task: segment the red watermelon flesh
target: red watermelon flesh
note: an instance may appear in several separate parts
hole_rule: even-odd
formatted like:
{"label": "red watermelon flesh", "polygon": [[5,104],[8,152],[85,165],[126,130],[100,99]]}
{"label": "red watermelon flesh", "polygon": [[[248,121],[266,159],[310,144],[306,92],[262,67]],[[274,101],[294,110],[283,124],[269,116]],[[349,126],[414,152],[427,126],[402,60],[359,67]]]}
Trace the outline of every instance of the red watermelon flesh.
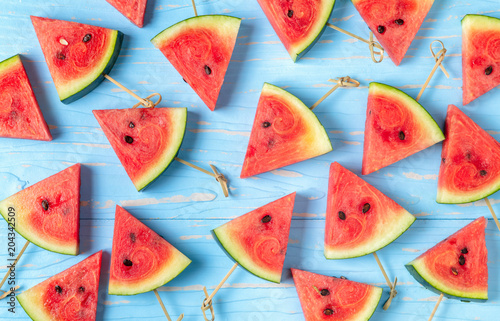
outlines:
{"label": "red watermelon flesh", "polygon": [[99,251],[79,263],[25,291],[17,296],[18,301],[29,316],[34,320],[80,321],[87,321],[96,320],[96,315],[98,300],[98,293],[101,265],[102,251]]}
{"label": "red watermelon flesh", "polygon": [[372,31],[395,65],[399,65],[411,44],[425,18],[433,4],[434,0],[351,0],[363,19]]}
{"label": "red watermelon flesh", "polygon": [[392,164],[444,140],[444,136],[441,130],[429,113],[415,100],[403,92],[391,86],[373,82],[369,85],[369,91],[365,127],[362,174],[366,175]]}
{"label": "red watermelon flesh", "polygon": [[336,162],[331,165],[330,170],[325,232],[325,258],[330,259],[342,259],[356,257],[372,253],[391,243],[408,229],[416,218],[391,199],[350,171]]}
{"label": "red watermelon flesh", "polygon": [[255,275],[262,278],[276,283],[280,283],[288,243],[288,239],[296,192],[269,203],[235,219],[213,230],[214,239],[218,241],[222,248],[237,262],[244,268]]}
{"label": "red watermelon flesh", "polygon": [[127,173],[138,191],[144,188],[161,174],[169,165],[177,154],[183,140],[187,118],[187,108],[130,108],[128,109],[94,110],[93,113]]}
{"label": "red watermelon flesh", "polygon": [[139,27],[142,28],[144,23],[144,17],[147,4],[147,0],[105,0],[109,3],[119,11],[132,22]]}
{"label": "red watermelon flesh", "polygon": [[319,39],[325,28],[334,6],[336,0],[299,0],[293,1],[271,0],[258,0],[260,6],[283,44],[294,62],[305,54],[315,43]]}
{"label": "red watermelon flesh", "polygon": [[439,294],[443,293],[446,297],[464,299],[468,299],[478,301],[483,301],[488,299],[488,283],[487,250],[485,240],[485,229],[487,225],[487,221],[484,217],[480,217],[455,233],[428,250],[413,261],[407,264],[406,267],[413,276],[423,285],[428,289]]}
{"label": "red watermelon flesh", "polygon": [[0,212],[7,221],[9,217],[15,216],[15,230],[27,240],[50,251],[64,254],[77,255],[79,251],[79,225],[80,203],[80,164],[76,164],[11,196],[0,202]]}
{"label": "red watermelon flesh", "polygon": [[484,198],[500,189],[500,143],[474,122],[454,105],[449,104],[445,127],[446,139],[443,144],[442,159],[438,179],[437,203],[468,203]]}
{"label": "red watermelon flesh", "polygon": [[467,104],[500,84],[500,19],[488,16],[467,14],[462,20],[462,53],[463,105]]}
{"label": "red watermelon flesh", "polygon": [[183,271],[191,262],[189,259],[164,239],[125,210],[117,205],[115,216],[109,285],[109,294],[122,295],[132,295],[147,292],[155,289],[170,281]]}
{"label": "red watermelon flesh", "polygon": [[245,178],[325,154],[332,150],[332,146],[326,131],[314,113],[296,97],[288,92],[276,86],[265,83],[261,93],[240,177]]}
{"label": "red watermelon flesh", "polygon": [[214,111],[236,41],[241,19],[223,15],[208,15],[190,18],[182,21],[164,30],[150,40],[161,51],[182,77],[193,89],[204,102],[210,110]]}
{"label": "red watermelon flesh", "polygon": [[306,321],[321,321],[325,320],[334,321],[358,321],[370,319],[377,307],[382,294],[382,289],[371,285],[356,282],[345,279],[321,275],[292,268],[292,274],[304,315]]}
{"label": "red watermelon flesh", "polygon": [[4,137],[30,139],[48,141],[52,140],[52,137],[40,109],[23,65],[20,56],[17,55],[0,62],[0,137]]}

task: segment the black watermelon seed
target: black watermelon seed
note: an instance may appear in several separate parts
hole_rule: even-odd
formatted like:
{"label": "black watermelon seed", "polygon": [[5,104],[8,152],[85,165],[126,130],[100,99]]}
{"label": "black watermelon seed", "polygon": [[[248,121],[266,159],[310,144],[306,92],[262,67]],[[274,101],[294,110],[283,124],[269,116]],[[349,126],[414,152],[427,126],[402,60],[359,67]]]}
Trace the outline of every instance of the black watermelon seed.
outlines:
{"label": "black watermelon seed", "polygon": [[346,218],[346,216],[344,212],[340,211],[339,210],[338,215],[341,220],[345,220]]}
{"label": "black watermelon seed", "polygon": [[456,277],[458,275],[458,271],[453,267],[452,266],[451,271]]}
{"label": "black watermelon seed", "polygon": [[348,279],[344,276],[340,276],[340,279],[346,280]]}
{"label": "black watermelon seed", "polygon": [[129,235],[132,242],[135,242],[136,241],[136,237],[135,233],[130,233],[130,235]]}
{"label": "black watermelon seed", "polygon": [[468,252],[468,250],[465,246],[461,251],[462,254],[467,254]]}
{"label": "black watermelon seed", "polygon": [[293,10],[288,10],[287,14],[289,18],[292,18],[294,13]]}
{"label": "black watermelon seed", "polygon": [[123,263],[124,265],[129,267],[133,265],[132,261],[128,260],[129,259],[124,259]]}
{"label": "black watermelon seed", "polygon": [[64,60],[66,58],[64,54],[62,52],[58,52],[56,55],[56,58],[62,60]]}
{"label": "black watermelon seed", "polygon": [[182,79],[186,84],[187,82],[183,77]]}
{"label": "black watermelon seed", "polygon": [[491,74],[493,70],[492,66],[488,66],[485,70],[485,74],[488,75],[490,75]]}
{"label": "black watermelon seed", "polygon": [[326,309],[322,312],[326,315],[333,315],[334,311],[332,309],[328,308]]}
{"label": "black watermelon seed", "polygon": [[404,20],[400,19],[398,19],[394,21],[397,25],[403,25],[404,24]]}
{"label": "black watermelon seed", "polygon": [[86,34],[83,38],[83,42],[85,43],[91,40],[92,36],[91,34]]}
{"label": "black watermelon seed", "polygon": [[271,220],[272,219],[270,215],[265,215],[261,220],[262,223],[269,223]]}
{"label": "black watermelon seed", "polygon": [[383,34],[385,31],[385,27],[381,25],[377,27],[377,31],[381,34]]}
{"label": "black watermelon seed", "polygon": [[400,131],[399,134],[399,139],[401,140],[405,140],[405,135],[403,131]]}
{"label": "black watermelon seed", "polygon": [[82,286],[80,286],[79,289],[82,293],[83,292],[85,291],[85,288]]}
{"label": "black watermelon seed", "polygon": [[460,255],[459,259],[459,263],[460,265],[464,265],[465,263],[465,257],[462,255]]}
{"label": "black watermelon seed", "polygon": [[60,294],[61,292],[62,294],[62,288],[58,285],[55,286],[55,291]]}
{"label": "black watermelon seed", "polygon": [[445,163],[446,159],[447,158],[442,158],[442,162]]}
{"label": "black watermelon seed", "polygon": [[42,200],[41,205],[44,211],[47,211],[49,208],[49,204],[47,200]]}
{"label": "black watermelon seed", "polygon": [[265,128],[269,127],[271,124],[270,122],[266,121],[264,122],[263,122],[262,126]]}
{"label": "black watermelon seed", "polygon": [[363,205],[362,212],[365,213],[369,211],[371,206],[370,205],[369,203],[366,203]]}
{"label": "black watermelon seed", "polygon": [[209,75],[212,73],[211,68],[207,65],[205,65],[204,70],[205,68],[205,72],[208,76]]}
{"label": "black watermelon seed", "polygon": [[465,156],[469,161],[471,157],[470,153],[467,152]]}
{"label": "black watermelon seed", "polygon": [[127,135],[127,136],[124,137],[125,141],[129,144],[132,144],[134,140],[133,138]]}
{"label": "black watermelon seed", "polygon": [[327,289],[322,289],[320,292],[321,296],[326,296],[330,294],[329,290]]}
{"label": "black watermelon seed", "polygon": [[129,128],[135,128],[135,124],[132,122],[129,123]]}
{"label": "black watermelon seed", "polygon": [[481,176],[483,176],[487,175],[487,171],[485,170],[481,170],[480,173]]}

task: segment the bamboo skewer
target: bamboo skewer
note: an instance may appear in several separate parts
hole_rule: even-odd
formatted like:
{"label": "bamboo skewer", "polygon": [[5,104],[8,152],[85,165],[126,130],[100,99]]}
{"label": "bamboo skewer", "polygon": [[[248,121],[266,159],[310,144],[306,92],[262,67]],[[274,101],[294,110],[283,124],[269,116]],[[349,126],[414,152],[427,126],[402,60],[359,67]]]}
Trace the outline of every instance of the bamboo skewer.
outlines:
{"label": "bamboo skewer", "polygon": [[[445,55],[447,51],[443,43],[439,40],[434,40],[430,45],[430,50],[432,54],[436,61],[435,65],[434,66],[415,100],[418,102],[434,74],[438,67],[442,67],[441,68],[447,77],[448,78],[449,78],[449,74],[448,73],[442,64],[443,61],[445,57]],[[433,50],[432,45],[434,42],[438,42],[442,45],[442,49],[436,54],[435,55]]]}
{"label": "bamboo skewer", "polygon": [[500,223],[494,211],[488,198],[486,196],[484,199],[490,211],[497,226],[500,231]]}
{"label": "bamboo skewer", "polygon": [[[30,243],[30,241],[26,241],[25,245],[23,247],[20,252],[17,256],[13,263],[12,263],[8,269],[6,274],[0,283],[0,290],[2,286],[3,286],[12,270],[14,269],[17,263],[23,254],[27,247]],[[12,291],[10,290],[5,292],[0,298],[0,300],[6,297],[12,292],[13,292],[18,289],[15,288],[14,291]]]}
{"label": "bamboo skewer", "polygon": [[[234,271],[238,266],[240,264],[236,263],[235,263],[230,270],[224,277],[214,290],[209,297],[206,288],[207,287],[204,287],[205,297],[205,299],[204,299],[201,307],[205,321],[214,321],[215,318],[212,305],[212,300],[215,295],[220,289]],[[207,318],[204,312],[210,308],[212,316],[211,320],[207,319]]]}
{"label": "bamboo skewer", "polygon": [[348,76],[344,77],[341,77],[337,79],[331,79],[327,80],[330,82],[338,83],[332,88],[324,95],[309,108],[312,110],[316,107],[322,102],[331,94],[337,89],[340,87],[357,87],[361,84],[359,82],[353,79]]}
{"label": "bamboo skewer", "polygon": [[397,293],[396,289],[397,281],[397,277],[395,278],[394,283],[391,282],[379,258],[376,252],[373,252],[374,257],[390,289],[390,294],[389,298],[385,303],[383,307],[384,310],[387,310],[390,306],[394,297],[396,297]]}
{"label": "bamboo skewer", "polygon": [[437,302],[428,320],[429,321],[431,321],[433,318],[438,308],[438,307],[442,300],[444,296],[443,293],[441,293]]}
{"label": "bamboo skewer", "polygon": [[192,2],[193,7],[195,16],[198,16],[196,7],[195,2],[194,0],[191,0]]}
{"label": "bamboo skewer", "polygon": [[[172,321],[164,305],[162,300],[161,299],[157,290],[158,289],[153,289],[154,293],[161,306],[166,317],[168,321]],[[183,319],[184,315],[185,314],[181,314],[177,320],[177,321],[181,321]]]}

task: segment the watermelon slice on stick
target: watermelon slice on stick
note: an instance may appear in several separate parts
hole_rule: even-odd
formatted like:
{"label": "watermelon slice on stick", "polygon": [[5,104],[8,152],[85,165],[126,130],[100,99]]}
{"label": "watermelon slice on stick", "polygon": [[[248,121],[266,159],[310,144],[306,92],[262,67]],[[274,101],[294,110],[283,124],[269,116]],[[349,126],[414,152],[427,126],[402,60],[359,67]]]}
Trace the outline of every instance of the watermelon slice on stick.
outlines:
{"label": "watermelon slice on stick", "polygon": [[[121,207],[116,206],[110,273],[108,293],[116,295],[135,295],[153,290],[159,301],[163,305],[156,289],[170,281],[183,271],[192,261],[164,239]],[[164,308],[165,315],[170,318]]]}
{"label": "watermelon slice on stick", "polygon": [[147,0],[105,0],[109,3],[115,8],[132,22],[140,28],[142,28],[144,24],[144,17],[146,9],[147,4]]}
{"label": "watermelon slice on stick", "polygon": [[212,232],[214,238],[225,252],[236,262],[228,273],[212,293],[204,300],[202,309],[204,314],[207,309],[211,309],[213,297],[235,269],[239,265],[251,273],[270,282],[280,283],[288,243],[288,239],[296,192],[281,198],[234,219],[216,228]]}
{"label": "watermelon slice on stick", "polygon": [[[484,217],[480,217],[433,247],[405,266],[414,278],[426,288],[436,293],[440,294],[440,299],[444,296],[448,298],[457,299],[468,301],[485,302],[488,298],[488,283],[487,250],[485,240],[485,229],[487,225],[487,221]],[[440,301],[439,300],[434,310],[436,310]]]}

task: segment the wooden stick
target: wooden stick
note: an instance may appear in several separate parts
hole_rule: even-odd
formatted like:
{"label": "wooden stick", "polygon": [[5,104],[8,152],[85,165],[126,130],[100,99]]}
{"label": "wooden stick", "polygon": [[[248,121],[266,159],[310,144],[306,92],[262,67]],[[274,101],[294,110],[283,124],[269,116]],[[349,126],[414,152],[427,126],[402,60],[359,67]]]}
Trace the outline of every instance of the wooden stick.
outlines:
{"label": "wooden stick", "polygon": [[0,291],[5,292],[0,296],[0,300],[1,300],[5,298],[11,294],[11,293],[15,293],[15,291],[16,291],[21,287],[18,285],[16,286],[12,289],[8,291],[6,291],[0,290]]}
{"label": "wooden stick", "polygon": [[192,3],[194,11],[195,16],[198,16],[196,7],[195,2],[196,1],[192,0]]}
{"label": "wooden stick", "polygon": [[488,198],[486,196],[484,199],[490,211],[497,226],[500,231],[500,223],[492,207]]}
{"label": "wooden stick", "polygon": [[[202,308],[203,316],[205,321],[213,321],[215,320],[215,316],[213,306],[214,305],[210,304],[207,306],[206,306],[203,301],[202,305],[201,310]],[[206,310],[207,310],[210,309],[211,315],[211,320],[207,320],[209,319],[206,317]],[[206,299],[207,298],[209,297],[207,290],[205,285],[203,288]]]}
{"label": "wooden stick", "polygon": [[390,289],[390,296],[388,300],[384,303],[383,309],[386,310],[389,308],[393,298],[397,295],[396,286],[397,282],[397,278],[396,277],[394,283],[391,283],[390,279],[386,273],[384,268],[376,252],[372,252],[382,273]]}
{"label": "wooden stick", "polygon": [[[434,66],[432,70],[424,84],[417,97],[416,99],[417,103],[421,97],[427,86],[434,74],[437,69],[441,64],[445,57],[446,51],[448,50],[446,50],[443,45],[443,49],[442,49],[437,53],[437,57],[438,57]],[[432,52],[432,47],[431,50]]]}
{"label": "wooden stick", "polygon": [[154,293],[160,304],[166,317],[169,320],[167,321],[172,321],[160,297],[158,292],[157,289],[153,289]]}
{"label": "wooden stick", "polygon": [[[441,44],[442,48],[446,50],[442,41],[438,40],[434,40],[430,45],[430,50],[432,55],[435,59],[436,63],[438,59],[438,58],[434,52],[432,46],[434,42],[437,42]],[[449,75],[449,74],[443,65],[444,64],[440,64],[439,66],[447,78],[451,77]]]}
{"label": "wooden stick", "polygon": [[324,95],[309,108],[312,110],[316,107],[322,102],[331,94],[337,89],[340,87],[357,87],[361,84],[359,82],[353,79],[352,79],[348,76],[344,77],[341,77],[337,79],[330,79],[327,81],[338,83],[332,88]]}
{"label": "wooden stick", "polygon": [[17,263],[23,254],[27,247],[30,243],[31,242],[27,241],[14,261],[11,265],[6,274],[0,283],[0,288],[3,286],[8,277],[10,273]]}
{"label": "wooden stick", "polygon": [[213,177],[219,182],[223,191],[225,197],[229,196],[228,192],[227,180],[223,174],[218,172],[215,166],[211,164],[210,163],[211,170],[212,168],[213,173],[210,172],[196,165],[186,161],[177,157],[174,158],[174,159],[185,165],[189,166],[195,169]]}
{"label": "wooden stick", "polygon": [[[146,98],[142,98],[108,75],[104,73],[104,77],[114,84],[116,85],[123,90],[131,95],[139,101],[139,104],[137,104],[132,108],[136,108],[138,105],[142,105],[147,108],[154,107],[160,103],[161,99],[161,95],[157,93],[152,94]],[[154,103],[148,99],[154,96],[159,96],[159,98],[157,102]]]}
{"label": "wooden stick", "polygon": [[220,289],[234,271],[238,266],[238,263],[235,263],[228,273],[225,276],[222,280],[217,286],[212,293],[208,298],[204,300],[204,304],[207,305],[211,304],[212,302],[212,300],[215,295]]}
{"label": "wooden stick", "polygon": [[444,293],[441,293],[437,302],[428,320],[429,321],[431,321],[433,318],[438,308],[438,307],[442,300],[444,295],[442,294]]}
{"label": "wooden stick", "polygon": [[376,252],[373,252],[373,254],[384,277],[386,281],[386,282],[392,291],[393,285],[387,275],[384,268],[381,263]]}

